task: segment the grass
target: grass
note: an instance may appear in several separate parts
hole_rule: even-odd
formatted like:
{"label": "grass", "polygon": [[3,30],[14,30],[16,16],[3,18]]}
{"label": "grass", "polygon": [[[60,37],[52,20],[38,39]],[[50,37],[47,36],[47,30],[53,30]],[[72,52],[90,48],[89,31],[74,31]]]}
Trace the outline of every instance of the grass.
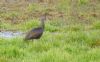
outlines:
{"label": "grass", "polygon": [[[73,62],[73,61],[78,62],[82,61],[85,62],[91,61],[95,62],[99,62],[100,61],[99,59],[100,55],[99,53],[100,51],[98,47],[94,48],[91,48],[91,43],[93,43],[97,40],[99,40],[100,36],[98,35],[100,35],[99,31],[91,31],[93,32],[89,31],[87,32],[81,31],[76,32],[74,31],[69,31],[65,33],[58,32],[60,33],[56,33],[44,32],[44,34],[42,38],[38,40],[34,40],[34,42],[29,42],[29,43],[22,40],[22,38],[18,37],[19,38],[7,39],[0,39],[0,41],[3,41],[1,42],[0,43],[0,51],[1,49],[0,54],[1,52],[0,57],[2,61],[4,61],[8,62],[10,61],[14,62],[18,61],[22,62],[21,61],[29,62],[27,61],[33,62],[31,61],[40,62],[64,62],[68,61]],[[7,61],[6,60],[7,58]]]}
{"label": "grass", "polygon": [[[61,1],[56,1],[59,2],[54,4],[49,5],[46,7],[40,3],[31,4],[31,2],[29,5],[25,6],[25,3],[22,4],[24,7],[24,8],[18,4],[17,3],[18,7],[14,4],[11,5],[15,6],[14,8],[9,6],[12,6],[6,4],[6,5],[10,10],[6,12],[0,12],[0,29],[6,29],[10,30],[14,29],[24,31],[22,32],[26,32],[31,29],[36,27],[40,24],[39,17],[43,12],[46,12],[50,15],[48,15],[48,19],[45,23],[45,30],[43,35],[40,39],[27,42],[26,42],[23,40],[24,36],[21,36],[10,39],[4,38],[0,38],[0,62],[100,62],[100,22],[99,13],[98,9],[100,6],[98,2],[96,2],[96,6],[93,7],[89,4],[94,3],[87,0],[78,0],[78,3],[75,3],[76,0],[71,2],[77,6],[73,7],[70,0],[63,0]],[[18,21],[19,23],[14,24],[10,21],[14,18],[12,17],[16,17],[15,21]],[[96,11],[94,13],[92,9],[95,7],[96,7]],[[79,8],[78,9],[76,12],[75,8]],[[95,16],[92,14],[96,13]],[[1,6],[0,6],[1,8],[3,7]],[[11,13],[8,12],[10,11]],[[19,11],[18,9],[19,7]],[[73,11],[73,15],[72,13]],[[22,8],[24,9],[21,9]]]}

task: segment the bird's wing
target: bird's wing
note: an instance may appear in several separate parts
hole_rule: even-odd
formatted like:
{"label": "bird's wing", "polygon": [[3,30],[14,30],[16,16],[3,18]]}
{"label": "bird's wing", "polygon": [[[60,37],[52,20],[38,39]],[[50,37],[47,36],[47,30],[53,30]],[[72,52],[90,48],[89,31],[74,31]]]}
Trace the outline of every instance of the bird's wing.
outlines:
{"label": "bird's wing", "polygon": [[29,32],[27,36],[25,36],[29,38],[36,37],[42,33],[38,31],[33,31],[35,32]]}
{"label": "bird's wing", "polygon": [[38,33],[36,32],[32,32],[28,33],[27,37],[31,38],[32,37],[36,35]]}

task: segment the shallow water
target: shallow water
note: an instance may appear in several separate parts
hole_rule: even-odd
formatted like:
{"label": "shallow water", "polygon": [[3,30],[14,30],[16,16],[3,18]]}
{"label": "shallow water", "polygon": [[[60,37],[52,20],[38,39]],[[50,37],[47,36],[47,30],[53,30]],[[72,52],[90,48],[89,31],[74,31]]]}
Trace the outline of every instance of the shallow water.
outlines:
{"label": "shallow water", "polygon": [[17,32],[7,31],[3,31],[5,32],[0,32],[0,38],[13,38],[18,36],[22,36],[23,34],[23,32],[15,31]]}

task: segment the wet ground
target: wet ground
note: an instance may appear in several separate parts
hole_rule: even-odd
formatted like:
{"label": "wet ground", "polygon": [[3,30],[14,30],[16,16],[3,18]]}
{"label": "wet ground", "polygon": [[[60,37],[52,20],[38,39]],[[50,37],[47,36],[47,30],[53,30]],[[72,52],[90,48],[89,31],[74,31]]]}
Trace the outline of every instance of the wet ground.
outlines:
{"label": "wet ground", "polygon": [[19,31],[14,32],[10,31],[4,31],[0,32],[0,38],[14,38],[15,37],[24,35],[24,33]]}

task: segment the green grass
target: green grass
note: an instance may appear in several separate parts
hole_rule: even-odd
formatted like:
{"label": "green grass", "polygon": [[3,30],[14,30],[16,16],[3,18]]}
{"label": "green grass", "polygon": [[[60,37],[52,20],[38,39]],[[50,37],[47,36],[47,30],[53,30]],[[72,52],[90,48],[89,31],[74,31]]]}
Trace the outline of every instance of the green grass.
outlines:
{"label": "green grass", "polygon": [[91,48],[91,44],[97,40],[100,40],[100,35],[99,31],[76,31],[78,32],[73,31],[69,31],[65,33],[61,33],[61,32],[56,33],[46,32],[45,30],[44,34],[41,39],[37,40],[34,40],[34,42],[27,42],[23,41],[23,38],[21,37],[19,37],[11,39],[0,39],[0,61],[12,62],[16,62],[18,61],[23,62],[21,61],[29,62],[27,61],[31,62],[35,61],[33,62],[68,62],[66,61],[71,62],[90,62],[88,61],[98,62],[100,61],[99,56],[100,58],[100,53],[99,53],[100,51],[98,47],[98,46],[95,48]]}
{"label": "green grass", "polygon": [[[31,41],[26,41],[26,42],[23,40],[24,36],[21,36],[10,39],[4,38],[0,38],[0,62],[100,62],[100,20],[99,13],[100,13],[99,9],[100,5],[99,2],[96,2],[96,7],[95,5],[93,6],[90,4],[94,2],[95,1],[91,2],[88,0],[78,0],[78,3],[75,3],[77,1],[65,0],[60,0],[62,1],[57,1],[61,3],[56,3],[51,5],[47,5],[47,7],[44,7],[44,5],[37,3],[31,4],[24,6],[24,2],[23,5],[23,7],[18,4],[20,6],[18,7],[14,4],[12,4],[16,6],[14,8],[9,6],[7,7],[14,10],[5,11],[7,12],[3,11],[0,12],[0,29],[10,30],[14,29],[24,31],[22,32],[26,32],[31,29],[36,27],[40,24],[39,17],[42,13],[46,12],[49,14],[47,18],[51,17],[51,20],[48,19],[45,23],[45,30],[43,35],[40,39]],[[16,17],[15,21],[16,20],[20,21],[16,24],[11,23],[11,20],[14,18],[12,17]],[[64,16],[60,17],[57,15],[60,15],[61,12]],[[97,16],[94,17],[92,14],[93,13],[96,13]],[[94,12],[93,11],[94,6],[96,8],[96,11]],[[72,6],[74,5],[73,4],[77,6],[73,7]],[[1,6],[0,6],[1,8],[3,7]],[[77,8],[77,10],[74,9]],[[71,14],[74,13],[76,14]],[[36,15],[35,13],[36,11]]]}

